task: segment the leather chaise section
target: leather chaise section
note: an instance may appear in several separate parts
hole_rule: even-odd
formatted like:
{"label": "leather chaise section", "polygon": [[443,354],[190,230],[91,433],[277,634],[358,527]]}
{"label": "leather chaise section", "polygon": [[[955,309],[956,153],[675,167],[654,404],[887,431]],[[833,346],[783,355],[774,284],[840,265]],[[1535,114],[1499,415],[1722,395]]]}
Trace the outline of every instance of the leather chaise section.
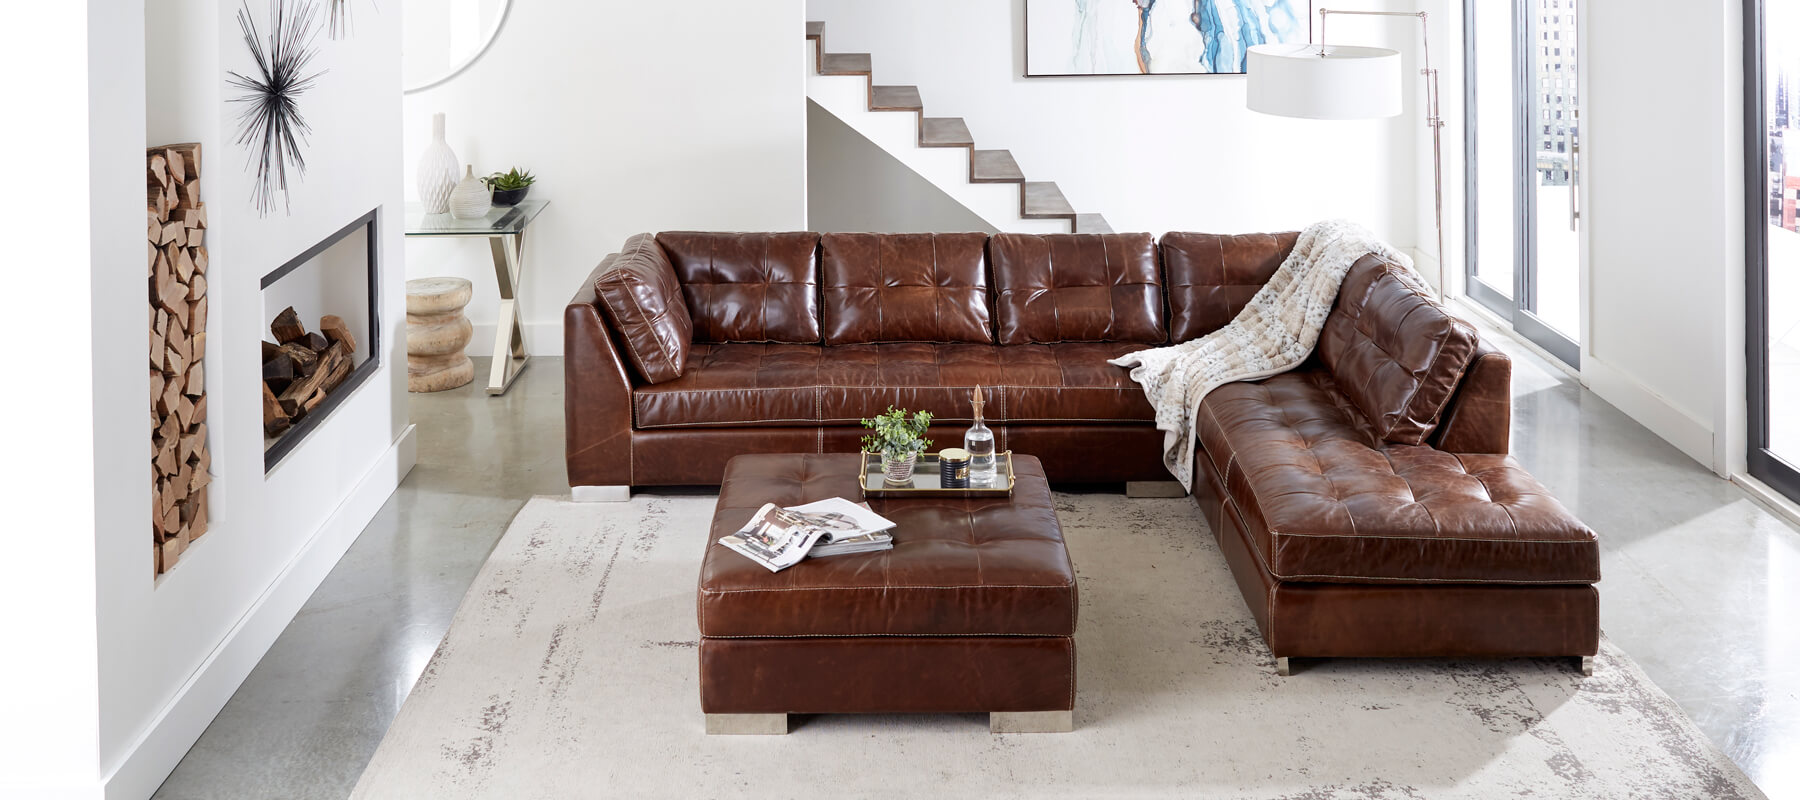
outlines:
{"label": "leather chaise section", "polygon": [[1223,491],[1223,480],[1208,458],[1197,457],[1195,494],[1237,584],[1272,655],[1316,657],[1500,657],[1594,655],[1598,649],[1598,592],[1592,584],[1350,583],[1283,581],[1270,574],[1255,552],[1236,502]]}
{"label": "leather chaise section", "polygon": [[1211,467],[1223,476],[1225,492],[1241,512],[1259,560],[1272,575],[1283,581],[1536,584],[1591,583],[1600,579],[1596,537],[1511,458],[1503,455],[1449,453],[1430,448],[1381,442],[1332,383],[1330,374],[1314,367],[1253,383],[1232,383],[1215,391],[1202,402],[1200,436]]}
{"label": "leather chaise section", "polygon": [[905,234],[828,233],[821,236],[822,302],[826,345],[902,342],[993,343],[985,251],[986,233]]}

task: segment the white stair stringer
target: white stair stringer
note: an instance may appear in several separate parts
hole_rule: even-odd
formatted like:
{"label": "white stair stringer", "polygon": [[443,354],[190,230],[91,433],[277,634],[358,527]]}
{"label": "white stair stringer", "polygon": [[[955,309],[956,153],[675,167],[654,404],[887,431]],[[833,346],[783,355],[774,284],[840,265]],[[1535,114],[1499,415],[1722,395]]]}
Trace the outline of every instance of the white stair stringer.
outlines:
{"label": "white stair stringer", "polygon": [[1022,217],[1019,183],[970,183],[970,147],[927,147],[918,145],[921,112],[895,111],[873,111],[869,109],[871,77],[863,75],[821,75],[817,70],[817,40],[807,41],[807,94],[810,99],[996,229],[1003,232],[1038,233],[1068,233],[1072,224],[1067,219],[1038,219]]}

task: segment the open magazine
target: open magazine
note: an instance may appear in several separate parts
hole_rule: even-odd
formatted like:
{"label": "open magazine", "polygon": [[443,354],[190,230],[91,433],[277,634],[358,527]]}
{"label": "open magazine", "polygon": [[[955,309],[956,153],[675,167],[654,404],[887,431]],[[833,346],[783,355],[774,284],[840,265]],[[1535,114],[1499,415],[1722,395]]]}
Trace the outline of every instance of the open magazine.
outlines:
{"label": "open magazine", "polygon": [[719,543],[740,553],[775,573],[807,558],[891,549],[893,522],[874,513],[867,505],[855,503],[843,498],[832,498],[786,509],[766,503],[739,532],[720,538]]}

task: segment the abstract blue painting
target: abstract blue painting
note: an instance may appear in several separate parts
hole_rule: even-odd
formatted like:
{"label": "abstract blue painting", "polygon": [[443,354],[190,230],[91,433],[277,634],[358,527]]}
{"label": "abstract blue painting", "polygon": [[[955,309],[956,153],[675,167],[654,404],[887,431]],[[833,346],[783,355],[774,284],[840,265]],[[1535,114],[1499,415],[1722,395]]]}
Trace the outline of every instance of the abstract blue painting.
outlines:
{"label": "abstract blue painting", "polygon": [[1303,43],[1309,41],[1309,7],[1304,0],[1026,0],[1026,75],[1035,76],[1167,74],[1243,74],[1248,47],[1266,43]]}

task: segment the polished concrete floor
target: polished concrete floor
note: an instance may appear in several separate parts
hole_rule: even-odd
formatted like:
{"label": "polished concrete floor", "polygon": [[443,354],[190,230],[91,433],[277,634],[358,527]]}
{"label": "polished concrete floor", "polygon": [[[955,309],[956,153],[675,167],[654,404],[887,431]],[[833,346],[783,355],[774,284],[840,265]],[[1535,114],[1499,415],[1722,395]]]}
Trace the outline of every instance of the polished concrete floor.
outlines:
{"label": "polished concrete floor", "polygon": [[[538,358],[504,398],[489,398],[477,387],[411,398],[412,419],[418,426],[418,465],[157,793],[157,798],[344,798],[348,793],[447,627],[461,595],[518,508],[532,495],[567,493],[562,464],[561,361]],[[1800,532],[1534,356],[1510,347],[1515,357],[1515,450],[1519,458],[1602,535],[1602,626],[1771,797],[1800,798],[1800,620],[1800,556]]]}

